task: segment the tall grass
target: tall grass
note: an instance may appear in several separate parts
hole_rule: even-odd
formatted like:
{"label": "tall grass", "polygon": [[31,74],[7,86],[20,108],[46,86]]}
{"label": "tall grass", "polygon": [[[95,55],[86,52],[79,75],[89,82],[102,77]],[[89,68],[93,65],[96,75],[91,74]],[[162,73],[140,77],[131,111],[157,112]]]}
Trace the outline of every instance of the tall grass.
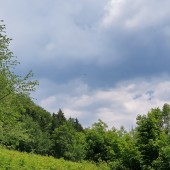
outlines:
{"label": "tall grass", "polygon": [[56,159],[52,157],[46,156],[42,156],[33,154],[23,153],[15,151],[9,150],[2,148],[0,148],[0,170],[109,170],[109,168],[105,163],[101,163],[98,165],[88,162],[77,163],[68,161],[66,161],[63,159]]}

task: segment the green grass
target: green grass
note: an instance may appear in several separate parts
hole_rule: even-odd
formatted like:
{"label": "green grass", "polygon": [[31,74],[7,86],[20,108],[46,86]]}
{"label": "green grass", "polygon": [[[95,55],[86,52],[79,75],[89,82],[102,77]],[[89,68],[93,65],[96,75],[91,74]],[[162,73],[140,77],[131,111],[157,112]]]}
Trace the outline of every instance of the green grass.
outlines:
{"label": "green grass", "polygon": [[52,157],[36,155],[34,154],[23,153],[6,149],[0,148],[0,170],[109,170],[109,169],[106,164],[102,163],[98,165],[98,166],[92,163],[86,162],[78,163],[62,160],[64,159],[56,159]]}

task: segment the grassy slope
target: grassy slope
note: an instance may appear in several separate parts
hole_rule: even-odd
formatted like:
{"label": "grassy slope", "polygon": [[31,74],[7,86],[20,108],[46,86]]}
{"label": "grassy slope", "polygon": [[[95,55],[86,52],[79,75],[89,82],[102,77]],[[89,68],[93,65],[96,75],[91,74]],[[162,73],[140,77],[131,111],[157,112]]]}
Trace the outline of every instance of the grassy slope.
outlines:
{"label": "grassy slope", "polygon": [[62,159],[56,159],[52,157],[43,156],[32,154],[22,153],[5,149],[0,148],[0,170],[44,170],[109,170],[109,169],[105,164],[101,164],[98,166],[95,165],[87,162],[77,163],[66,161]]}

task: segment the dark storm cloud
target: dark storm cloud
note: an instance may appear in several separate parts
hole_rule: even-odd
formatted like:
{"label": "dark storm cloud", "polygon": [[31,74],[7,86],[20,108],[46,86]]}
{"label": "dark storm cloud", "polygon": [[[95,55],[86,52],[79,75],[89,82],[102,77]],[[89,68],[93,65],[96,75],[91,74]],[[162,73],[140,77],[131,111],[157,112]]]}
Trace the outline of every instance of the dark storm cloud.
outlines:
{"label": "dark storm cloud", "polygon": [[[22,63],[21,69],[29,68],[33,69],[38,78],[47,77],[52,80],[60,83],[83,77],[92,87],[112,86],[117,82],[126,79],[130,79],[138,77],[147,77],[164,73],[169,73],[170,69],[168,64],[170,61],[169,53],[170,37],[169,21],[168,20],[169,15],[168,8],[162,6],[169,4],[169,1],[159,2],[154,2],[153,9],[151,7],[152,3],[144,1],[134,2],[130,0],[126,1],[109,1],[105,0],[95,1],[84,1],[78,2],[74,0],[70,1],[51,1],[50,3],[46,1],[31,1],[27,2],[19,1],[13,2],[9,1],[3,2],[5,8],[1,5],[1,11],[2,15],[6,20],[9,32],[14,38],[14,42],[12,42],[12,48],[18,56]],[[159,13],[153,14],[155,8]],[[166,14],[160,14],[161,12]],[[146,17],[148,14],[148,20]],[[87,76],[81,76],[85,74]]]}

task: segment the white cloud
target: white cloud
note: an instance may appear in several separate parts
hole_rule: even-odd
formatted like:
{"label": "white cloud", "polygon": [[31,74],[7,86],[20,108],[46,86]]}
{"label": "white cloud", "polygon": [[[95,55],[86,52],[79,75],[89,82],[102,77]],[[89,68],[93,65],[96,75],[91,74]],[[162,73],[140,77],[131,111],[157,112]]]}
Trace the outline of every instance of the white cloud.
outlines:
{"label": "white cloud", "polygon": [[165,22],[168,20],[170,13],[168,6],[169,8],[170,2],[167,0],[159,1],[149,0],[151,1],[145,0],[140,0],[136,1],[132,0],[110,0],[107,5],[105,9],[106,13],[103,19],[103,25],[107,27],[113,26],[116,27],[122,27],[126,29],[134,30],[138,30],[143,29],[150,27],[155,27]]}
{"label": "white cloud", "polygon": [[[91,89],[87,87],[87,85],[82,82],[77,83],[77,81],[71,82],[66,86],[62,87],[68,90],[66,91],[61,91],[56,89],[51,96],[48,96],[40,100],[39,103],[41,106],[52,112],[57,112],[59,108],[63,109],[67,117],[77,117],[80,121],[85,127],[89,126],[93,123],[100,119],[106,122],[110,127],[114,126],[118,128],[122,125],[128,129],[135,125],[137,114],[146,114],[151,108],[156,107],[162,107],[164,103],[170,103],[170,97],[167,95],[170,94],[170,81],[165,79],[169,77],[163,78],[155,78],[149,81],[149,82],[144,79],[139,81],[140,80],[133,80],[126,82],[119,83],[117,86],[108,90],[96,89]],[[79,88],[78,93],[76,92]],[[70,93],[67,92],[70,90]],[[56,83],[56,87],[58,86]],[[40,92],[43,93],[43,91]]]}

